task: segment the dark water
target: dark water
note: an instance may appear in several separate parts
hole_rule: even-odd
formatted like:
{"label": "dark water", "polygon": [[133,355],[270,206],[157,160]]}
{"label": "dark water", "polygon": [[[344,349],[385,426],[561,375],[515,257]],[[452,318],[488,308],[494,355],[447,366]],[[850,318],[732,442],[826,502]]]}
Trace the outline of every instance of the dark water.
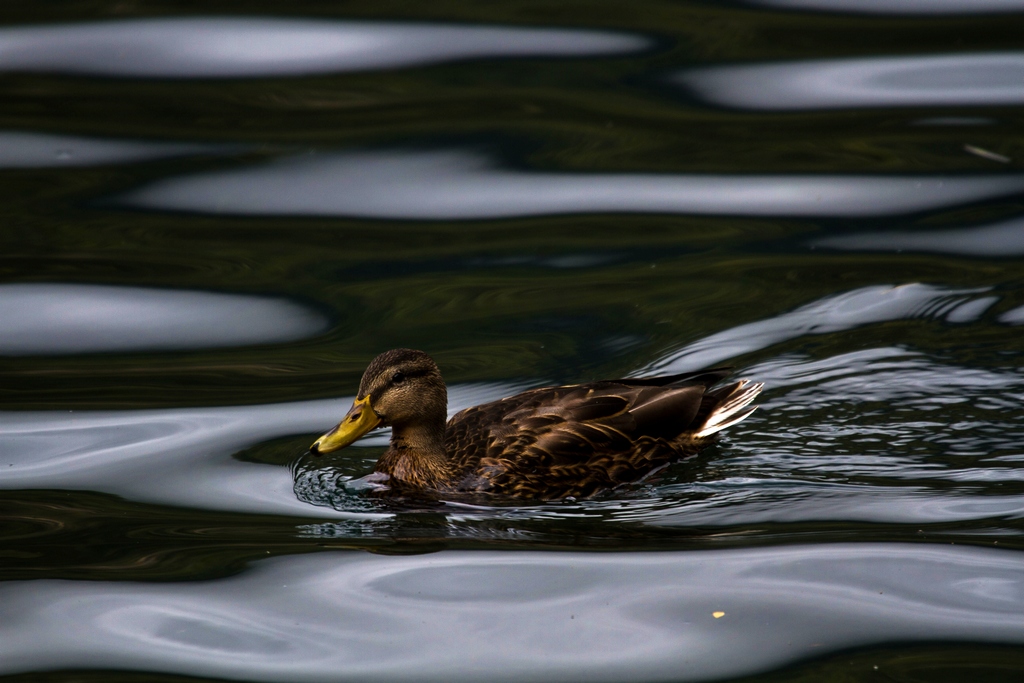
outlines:
{"label": "dark water", "polygon": [[[687,681],[1012,681],[1024,674],[1024,8],[1021,0],[750,0],[746,2],[260,3],[207,2],[201,15],[172,3],[6,3],[0,14],[0,679],[14,681]],[[538,504],[380,501],[354,483],[382,451],[386,434],[313,463],[301,453],[345,411],[365,364],[378,352],[400,345],[429,350],[449,380],[453,410],[538,385],[729,364],[766,386],[760,410],[697,459],[593,500]]]}

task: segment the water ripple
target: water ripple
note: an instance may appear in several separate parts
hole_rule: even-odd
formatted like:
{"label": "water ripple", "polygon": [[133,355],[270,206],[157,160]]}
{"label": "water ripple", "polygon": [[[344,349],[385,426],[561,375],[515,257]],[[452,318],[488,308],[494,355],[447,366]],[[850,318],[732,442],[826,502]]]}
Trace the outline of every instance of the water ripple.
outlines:
{"label": "water ripple", "polygon": [[175,157],[225,152],[239,149],[223,145],[209,145],[193,143],[165,142],[126,139],[96,138],[18,131],[0,131],[0,168],[6,169],[25,168],[52,168],[94,166],[108,164],[126,164]]}
{"label": "water ripple", "polygon": [[731,107],[772,111],[869,107],[893,107],[1018,105],[1024,103],[1024,54],[1013,52],[1002,53],[913,56],[894,56],[694,68],[677,74],[672,80],[708,102]]}
{"label": "water ripple", "polygon": [[867,251],[945,253],[961,256],[1003,257],[1018,257],[1024,254],[1024,219],[1016,218],[1006,222],[985,226],[935,230],[870,232],[822,238],[812,242],[812,246],[853,251]]}
{"label": "water ripple", "polygon": [[315,310],[281,298],[184,290],[172,290],[94,285],[46,283],[0,284],[0,355],[17,356],[190,349],[288,342],[320,334],[328,329],[328,318]]}
{"label": "water ripple", "polygon": [[57,581],[9,582],[0,588],[0,674],[60,668],[127,669],[269,681],[368,680],[596,680],[699,680],[753,674],[811,655],[890,641],[956,640],[1024,644],[1024,589],[1017,554],[962,547],[886,544],[804,546],[704,552],[616,554],[449,552],[427,556],[383,558],[347,552],[267,560],[239,576],[215,581],[165,584]]}
{"label": "water ripple", "polygon": [[473,58],[593,56],[636,52],[649,48],[652,42],[646,37],[622,33],[566,29],[403,23],[255,18],[191,17],[129,20],[41,26],[8,27],[0,30],[0,71],[54,72],[123,77],[166,78],[228,78],[285,76],[409,67]]}
{"label": "water ripple", "polygon": [[786,313],[760,321],[741,325],[709,336],[670,353],[643,368],[635,374],[675,373],[699,369],[786,341],[810,335],[824,335],[889,321],[922,317],[964,323],[974,321],[998,299],[991,297],[976,297],[986,289],[954,289],[919,283],[909,283],[901,286],[875,285],[830,295]]}
{"label": "water ripple", "polygon": [[783,9],[807,10],[821,12],[853,13],[887,15],[977,15],[989,13],[1015,13],[1024,10],[1024,0],[744,0],[749,4],[766,6]]}
{"label": "water ripple", "polygon": [[211,172],[157,181],[116,199],[121,204],[142,208],[218,214],[343,216],[420,220],[471,220],[574,213],[622,213],[856,217],[898,215],[954,206],[1023,191],[1024,177],[1018,174],[944,176],[643,174],[529,172],[502,168],[485,155],[459,150],[448,151],[319,153],[288,158],[260,167]]}

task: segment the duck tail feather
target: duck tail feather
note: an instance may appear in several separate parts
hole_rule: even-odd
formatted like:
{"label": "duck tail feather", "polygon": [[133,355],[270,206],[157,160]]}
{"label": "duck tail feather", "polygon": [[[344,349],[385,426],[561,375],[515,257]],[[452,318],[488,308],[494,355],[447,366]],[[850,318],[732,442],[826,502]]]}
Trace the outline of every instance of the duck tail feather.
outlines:
{"label": "duck tail feather", "polygon": [[763,389],[763,383],[758,382],[752,383],[747,380],[740,380],[735,387],[723,401],[711,411],[704,423],[695,433],[694,437],[703,438],[736,424],[747,417],[756,410],[757,406],[747,408]]}

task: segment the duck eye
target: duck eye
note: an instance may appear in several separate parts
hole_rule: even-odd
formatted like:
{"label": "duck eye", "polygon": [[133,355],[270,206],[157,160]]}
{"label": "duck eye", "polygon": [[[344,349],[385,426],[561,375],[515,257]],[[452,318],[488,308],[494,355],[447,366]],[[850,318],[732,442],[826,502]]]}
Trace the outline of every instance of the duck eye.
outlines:
{"label": "duck eye", "polygon": [[405,375],[402,371],[397,371],[392,375],[391,382],[394,384],[399,384],[405,380]]}

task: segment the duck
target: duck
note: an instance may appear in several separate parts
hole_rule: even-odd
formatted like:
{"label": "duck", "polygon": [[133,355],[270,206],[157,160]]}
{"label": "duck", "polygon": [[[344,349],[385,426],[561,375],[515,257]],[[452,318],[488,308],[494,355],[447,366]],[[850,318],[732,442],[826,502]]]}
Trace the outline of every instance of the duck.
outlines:
{"label": "duck", "polygon": [[364,372],[351,408],[337,426],[320,436],[308,450],[315,456],[343,449],[373,429],[391,426],[390,445],[376,463],[372,477],[387,490],[439,494],[487,494],[544,501],[586,498],[642,479],[673,462],[693,456],[714,440],[716,434],[748,417],[757,407],[750,405],[764,385],[744,379],[715,387],[732,372],[727,367],[667,376],[606,380],[570,385],[537,388],[460,411],[447,420],[447,388],[436,362],[424,351],[400,348],[377,355]]}

